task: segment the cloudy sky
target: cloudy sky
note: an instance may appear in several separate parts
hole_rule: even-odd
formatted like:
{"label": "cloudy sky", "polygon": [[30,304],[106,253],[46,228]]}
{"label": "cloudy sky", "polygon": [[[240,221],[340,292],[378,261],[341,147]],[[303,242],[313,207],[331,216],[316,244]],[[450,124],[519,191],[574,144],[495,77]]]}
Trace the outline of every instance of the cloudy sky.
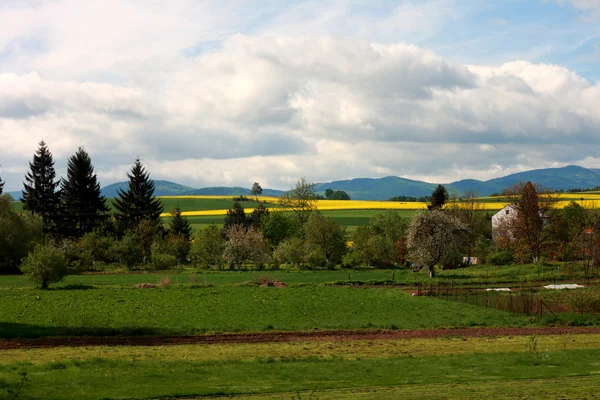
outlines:
{"label": "cloudy sky", "polygon": [[0,175],[7,183],[5,189],[18,190],[39,140],[44,139],[54,154],[59,175],[64,173],[67,158],[81,145],[89,152],[103,185],[123,180],[134,159],[139,156],[155,179],[166,179],[195,187],[240,185],[248,187],[256,180],[264,187],[286,189],[301,176],[316,182],[357,177],[399,176],[436,182],[447,182],[463,178],[487,179],[523,170],[572,164],[600,168],[600,0],[430,0],[398,1],[180,0],[0,0]]}

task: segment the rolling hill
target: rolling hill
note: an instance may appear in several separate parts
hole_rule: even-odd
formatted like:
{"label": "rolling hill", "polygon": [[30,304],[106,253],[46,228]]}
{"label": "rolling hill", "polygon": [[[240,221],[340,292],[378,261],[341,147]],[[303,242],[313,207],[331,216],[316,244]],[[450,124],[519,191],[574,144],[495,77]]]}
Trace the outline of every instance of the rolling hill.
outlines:
{"label": "rolling hill", "polygon": [[[520,181],[531,181],[553,190],[584,189],[590,189],[600,186],[600,169],[590,169],[578,166],[568,166],[560,168],[552,168],[531,170],[485,181],[467,179],[445,184],[448,189],[455,188],[459,194],[469,190],[475,190],[482,196],[498,193],[504,189]],[[395,196],[411,196],[418,197],[430,195],[437,184],[397,177],[391,176],[380,178],[358,178],[347,180],[342,180],[315,184],[315,192],[322,193],[327,189],[346,191],[352,199],[361,200],[385,200]],[[156,196],[191,195],[210,195],[233,196],[243,195],[250,196],[250,189],[241,187],[209,187],[196,189],[167,181],[157,180],[156,185]],[[116,197],[118,188],[127,188],[127,182],[117,182],[102,189],[103,194],[108,198]],[[263,196],[280,196],[284,191],[272,189],[263,189]]]}

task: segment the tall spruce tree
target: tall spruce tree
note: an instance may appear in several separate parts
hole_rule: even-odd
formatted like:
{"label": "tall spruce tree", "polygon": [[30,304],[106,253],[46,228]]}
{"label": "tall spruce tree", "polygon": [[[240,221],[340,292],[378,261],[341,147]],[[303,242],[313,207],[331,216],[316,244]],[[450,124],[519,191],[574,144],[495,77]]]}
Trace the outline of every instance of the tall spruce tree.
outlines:
{"label": "tall spruce tree", "polygon": [[191,235],[192,229],[189,223],[188,219],[183,216],[179,207],[175,207],[177,208],[171,212],[172,217],[169,224],[169,229],[172,234],[176,235],[180,235],[184,237],[187,241],[191,241]]}
{"label": "tall spruce tree", "polygon": [[234,200],[232,208],[228,210],[226,216],[224,220],[224,230],[228,229],[231,225],[241,225],[245,227],[249,225],[249,221],[248,220],[244,209],[242,205],[236,200]]}
{"label": "tall spruce tree", "polygon": [[143,220],[149,220],[154,223],[158,224],[160,215],[163,211],[163,206],[159,200],[155,198],[154,194],[155,186],[154,182],[149,176],[139,159],[136,159],[131,171],[128,175],[129,185],[126,191],[119,189],[117,198],[115,198],[114,205],[117,211],[115,218],[123,222],[126,228],[131,228],[135,227]]}
{"label": "tall spruce tree", "polygon": [[34,214],[38,214],[42,217],[44,224],[44,231],[49,232],[56,233],[56,222],[60,217],[59,206],[60,208],[60,193],[56,190],[60,181],[55,181],[56,177],[56,173],[54,167],[53,157],[45,142],[42,139],[33,157],[33,161],[29,163],[30,170],[26,175],[22,196],[22,200],[24,209]]}
{"label": "tall spruce tree", "polygon": [[442,209],[446,201],[449,197],[447,190],[444,186],[440,184],[436,187],[432,193],[431,198],[431,202],[428,206],[428,209],[431,210]]}
{"label": "tall spruce tree", "polygon": [[106,219],[108,210],[105,199],[101,194],[101,190],[90,158],[88,154],[81,146],[76,153],[68,159],[67,178],[61,181],[61,211],[63,214],[63,223],[65,234],[69,236],[76,236],[80,237],[96,228]]}

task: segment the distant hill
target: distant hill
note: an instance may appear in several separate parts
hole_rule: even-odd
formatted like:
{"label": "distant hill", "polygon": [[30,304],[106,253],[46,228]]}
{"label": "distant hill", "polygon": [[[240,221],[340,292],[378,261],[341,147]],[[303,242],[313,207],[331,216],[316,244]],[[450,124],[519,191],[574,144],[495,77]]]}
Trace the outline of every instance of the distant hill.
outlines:
{"label": "distant hill", "polygon": [[[468,190],[476,190],[479,195],[485,196],[495,193],[500,193],[504,189],[520,181],[530,181],[554,190],[589,189],[600,186],[600,169],[590,169],[577,166],[565,166],[567,167],[531,170],[485,181],[467,179],[444,184],[449,190],[453,188],[460,194]],[[396,177],[386,177],[373,179],[363,178],[315,184],[316,191],[321,192],[328,188],[335,190],[344,190],[355,200],[384,200],[396,196],[407,196],[420,197],[430,195],[436,184]]]}
{"label": "distant hill", "polygon": [[[187,194],[194,195],[204,195],[227,196],[241,196],[239,195],[251,196],[251,190],[246,188],[238,187],[206,187],[208,188],[195,189]],[[284,192],[279,190],[269,189],[263,189],[262,196],[273,196],[277,197],[282,195]]]}
{"label": "distant hill", "polygon": [[[590,169],[577,166],[567,166],[562,168],[552,168],[531,170],[485,181],[467,179],[445,184],[450,191],[453,187],[460,194],[468,190],[476,190],[479,195],[484,196],[500,192],[504,189],[520,181],[531,181],[535,183],[554,190],[583,189],[590,189],[600,186],[600,169]],[[420,197],[429,195],[438,184],[390,176],[381,178],[359,178],[315,184],[315,192],[322,194],[328,189],[346,191],[352,199],[361,200],[386,200],[394,196],[405,196]],[[170,181],[155,181],[156,187],[155,195],[160,196],[190,195],[251,196],[250,189],[241,187],[211,187],[196,189],[171,182]],[[102,189],[102,193],[108,198],[116,197],[118,188],[127,189],[127,182],[120,182],[108,186]],[[263,189],[263,196],[281,196],[285,191],[272,189]]]}
{"label": "distant hill", "polygon": [[431,193],[437,185],[430,183],[392,176],[381,178],[359,178],[348,180],[336,181],[325,183],[319,183],[315,184],[315,191],[321,193],[328,189],[346,191],[352,199],[361,200],[386,200],[394,196],[402,195],[418,197],[431,195]]}
{"label": "distant hill", "polygon": [[[198,189],[193,188],[168,181],[158,180],[155,183],[155,196],[172,196],[195,195],[233,196],[237,196],[242,195],[251,196],[250,189],[239,187],[209,187]],[[117,182],[102,188],[102,194],[107,198],[112,198],[116,197],[119,189],[126,190],[128,187],[128,182]],[[280,196],[284,191],[269,189],[264,189],[262,195],[265,196]]]}
{"label": "distant hill", "polygon": [[[190,194],[190,192],[196,190],[196,189],[171,182],[162,180],[155,180],[155,196],[183,195]],[[128,186],[128,182],[117,182],[102,188],[102,194],[107,198],[112,198],[116,197],[119,189],[127,190]]]}

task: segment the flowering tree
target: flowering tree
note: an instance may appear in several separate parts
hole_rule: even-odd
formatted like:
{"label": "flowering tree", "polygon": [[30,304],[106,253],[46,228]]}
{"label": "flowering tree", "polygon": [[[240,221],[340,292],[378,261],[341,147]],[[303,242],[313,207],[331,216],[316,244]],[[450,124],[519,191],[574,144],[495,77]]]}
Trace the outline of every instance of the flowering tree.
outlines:
{"label": "flowering tree", "polygon": [[418,269],[427,267],[431,278],[435,277],[435,272],[434,268],[444,257],[457,248],[462,245],[468,233],[468,227],[457,218],[450,214],[441,210],[434,210],[430,212],[419,212],[414,216],[408,229],[407,244],[412,260],[416,265]]}

